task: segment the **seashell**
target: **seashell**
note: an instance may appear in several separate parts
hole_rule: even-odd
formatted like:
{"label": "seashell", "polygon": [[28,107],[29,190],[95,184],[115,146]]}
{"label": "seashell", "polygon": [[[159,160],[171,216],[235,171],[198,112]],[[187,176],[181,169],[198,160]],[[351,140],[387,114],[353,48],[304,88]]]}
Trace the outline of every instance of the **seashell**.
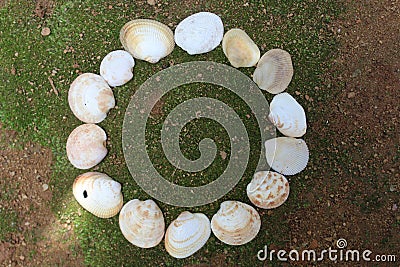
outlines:
{"label": "seashell", "polygon": [[100,74],[106,81],[111,87],[120,86],[130,81],[133,77],[133,73],[132,70],[135,64],[134,58],[127,52],[123,50],[117,50],[111,52],[104,57],[100,65]]}
{"label": "seashell", "polygon": [[69,105],[74,115],[80,120],[86,123],[99,123],[105,119],[109,110],[115,106],[115,101],[113,93],[106,81],[99,75],[91,73],[83,73],[74,80],[69,89],[68,98]]}
{"label": "seashell", "polygon": [[289,137],[299,137],[303,136],[306,132],[307,126],[306,120],[306,116],[303,108],[290,94],[286,93],[281,93],[274,96],[270,104],[270,110],[269,119],[278,129],[281,133]]}
{"label": "seashell", "polygon": [[253,80],[258,86],[261,89],[268,91],[269,93],[276,94],[283,92],[288,86],[291,81],[293,74],[293,67],[291,57],[287,51],[279,49],[273,49],[266,52],[260,59],[254,72],[253,76]]}
{"label": "seashell", "polygon": [[267,161],[271,168],[280,173],[284,175],[293,175],[298,173],[305,169],[309,159],[309,151],[307,146],[304,140],[291,137],[280,137],[276,138],[270,139],[265,142],[266,156]]}
{"label": "seashell", "polygon": [[125,50],[126,50],[135,58],[152,63],[156,63],[161,59],[170,54],[173,50],[175,46],[173,32],[169,27],[162,23],[154,20],[146,19],[138,19],[127,22],[120,31],[120,40]]}
{"label": "seashell", "polygon": [[79,169],[88,169],[95,166],[102,161],[108,152],[105,146],[106,141],[107,137],[103,129],[98,126],[94,124],[84,124],[77,127],[72,131],[67,140],[66,147],[67,156],[69,160],[73,166]]}
{"label": "seashell", "polygon": [[166,232],[165,237],[165,247],[168,253],[172,256],[176,258],[185,258],[193,254],[205,245],[210,236],[211,232],[210,226],[210,222],[207,216],[201,213],[191,213],[187,211],[184,211],[170,224]]}
{"label": "seashell", "polygon": [[250,67],[255,66],[260,58],[260,50],[254,42],[246,33],[246,32],[240,29],[232,29],[225,33],[222,42],[222,46],[224,54],[226,55],[231,65],[237,68],[242,67]]}
{"label": "seashell", "polygon": [[101,218],[109,218],[114,216],[121,210],[123,203],[123,197],[121,191],[121,184],[114,180],[104,173],[96,172],[88,172],[78,176],[73,183],[73,194],[75,198],[82,207],[94,215]]}
{"label": "seashell", "polygon": [[206,53],[216,48],[221,42],[223,38],[224,29],[222,21],[218,15],[208,12],[200,12],[191,15],[186,18],[179,23],[176,28],[174,37],[176,44],[184,50],[191,55],[198,54]]}
{"label": "seashell", "polygon": [[134,245],[143,248],[149,248],[158,245],[161,241],[164,235],[165,226],[163,214],[162,212],[155,202],[151,199],[143,201],[136,199],[130,201],[123,206],[119,215],[119,225],[122,233],[127,240]]}
{"label": "seashell", "polygon": [[242,245],[249,242],[257,236],[261,226],[261,220],[257,211],[251,206],[238,201],[224,201],[221,205],[217,213],[212,217],[211,224],[211,228],[215,236],[221,241],[229,245]]}
{"label": "seashell", "polygon": [[282,175],[278,173],[270,171],[260,171],[255,173],[253,178],[247,187],[247,194],[251,202],[258,207],[266,209],[272,209],[278,207],[284,203],[287,199],[289,195],[289,184],[286,178]]}

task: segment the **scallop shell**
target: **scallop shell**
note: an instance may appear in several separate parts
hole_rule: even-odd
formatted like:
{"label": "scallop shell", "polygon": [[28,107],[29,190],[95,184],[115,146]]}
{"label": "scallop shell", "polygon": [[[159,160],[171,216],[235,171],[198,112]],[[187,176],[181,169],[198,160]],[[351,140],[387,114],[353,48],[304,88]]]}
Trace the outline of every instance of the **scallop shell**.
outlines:
{"label": "scallop shell", "polygon": [[141,201],[135,198],[124,205],[119,215],[119,225],[122,233],[127,240],[134,245],[143,248],[149,248],[158,245],[161,241],[164,235],[165,226],[164,219],[162,212],[155,202],[152,200]]}
{"label": "scallop shell", "polygon": [[259,88],[267,91],[273,94],[277,94],[284,91],[288,86],[291,81],[293,74],[293,67],[291,57],[287,51],[279,49],[273,49],[266,52],[260,59],[254,72],[253,77],[254,82],[258,85]]}
{"label": "scallop shell", "polygon": [[307,126],[306,120],[306,116],[303,108],[290,94],[286,93],[281,93],[274,96],[270,104],[270,110],[269,119],[278,129],[281,133],[287,136],[292,137],[299,137],[303,136],[306,132]]}
{"label": "scallop shell", "polygon": [[94,124],[83,124],[74,129],[69,136],[67,140],[66,147],[67,156],[69,160],[73,166],[79,169],[88,169],[96,165],[101,162],[108,152],[105,146],[106,141],[107,137],[103,129],[98,126]]}
{"label": "scallop shell", "polygon": [[260,171],[255,173],[253,178],[247,187],[247,194],[251,202],[258,207],[266,209],[272,209],[278,207],[284,203],[287,199],[289,195],[289,184],[286,178],[282,175],[278,173],[270,171]]}
{"label": "scallop shell", "polygon": [[76,117],[80,120],[86,123],[99,123],[105,119],[109,110],[115,106],[115,101],[113,93],[106,81],[99,75],[91,73],[84,73],[77,77],[70,86],[68,97],[69,106]]}
{"label": "scallop shell", "polygon": [[176,44],[184,50],[191,55],[198,54],[206,53],[216,48],[221,42],[223,38],[224,29],[222,21],[218,15],[208,12],[200,12],[191,15],[186,18],[179,23],[176,28],[174,37]]}
{"label": "scallop shell", "polygon": [[284,175],[293,175],[298,173],[305,169],[307,165],[309,158],[309,151],[307,146],[304,140],[291,137],[279,137],[268,140],[265,142],[266,156],[267,161],[270,166],[276,171]]}
{"label": "scallop shell", "polygon": [[75,198],[82,207],[94,215],[101,218],[109,218],[114,216],[121,210],[123,203],[123,197],[121,191],[121,184],[114,180],[104,173],[94,172],[88,172],[78,176],[73,183],[73,194]]}
{"label": "scallop shell", "polygon": [[223,242],[229,245],[242,245],[249,242],[257,236],[261,226],[261,221],[258,212],[251,206],[238,201],[226,201],[221,204],[219,211],[212,217],[211,224],[211,229],[216,237]]}
{"label": "scallop shell", "polygon": [[100,74],[106,81],[111,87],[120,86],[130,81],[133,77],[133,73],[132,70],[135,64],[134,58],[127,52],[123,50],[117,50],[111,52],[104,57],[100,65]]}
{"label": "scallop shell", "polygon": [[165,247],[168,253],[172,256],[176,258],[185,258],[193,254],[205,245],[210,236],[211,232],[210,226],[210,222],[207,216],[201,213],[191,213],[187,211],[184,211],[170,224],[166,232],[165,237]]}
{"label": "scallop shell", "polygon": [[255,66],[260,58],[260,50],[254,42],[246,33],[246,32],[240,29],[232,29],[224,34],[222,44],[223,52],[227,57],[232,66],[237,68],[242,67],[250,67]]}
{"label": "scallop shell", "polygon": [[138,19],[127,22],[120,31],[120,40],[125,50],[132,54],[134,58],[146,61],[152,63],[156,63],[161,59],[167,56],[173,51],[175,44],[172,30],[166,25],[158,21],[147,19]]}

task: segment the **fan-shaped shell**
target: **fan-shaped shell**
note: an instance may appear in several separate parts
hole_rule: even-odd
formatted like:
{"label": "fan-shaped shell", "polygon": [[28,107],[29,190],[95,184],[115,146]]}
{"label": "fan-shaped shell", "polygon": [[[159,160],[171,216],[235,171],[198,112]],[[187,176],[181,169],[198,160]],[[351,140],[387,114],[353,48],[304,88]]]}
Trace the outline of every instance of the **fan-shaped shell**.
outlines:
{"label": "fan-shaped shell", "polygon": [[224,30],[222,21],[218,15],[208,12],[200,12],[191,15],[186,18],[179,23],[176,28],[174,37],[176,44],[184,50],[191,55],[198,54],[206,53],[216,48],[221,42],[223,38]]}
{"label": "fan-shaped shell", "polygon": [[246,32],[240,29],[232,29],[225,33],[222,42],[222,46],[224,54],[226,55],[231,65],[237,68],[242,67],[250,67],[255,66],[260,58],[260,51],[259,49],[252,39],[248,36]]}
{"label": "fan-shaped shell", "polygon": [[174,38],[172,30],[166,25],[158,21],[147,19],[136,19],[125,24],[120,31],[120,40],[125,50],[132,54],[134,58],[146,61],[151,63],[155,63],[168,55],[173,51],[175,43],[174,42]]}
{"label": "fan-shaped shell", "polygon": [[104,57],[100,65],[100,74],[106,81],[111,87],[120,86],[130,81],[133,77],[133,73],[132,70],[135,64],[134,58],[127,52],[123,50],[117,50],[111,52]]}
{"label": "fan-shaped shell", "polygon": [[141,201],[135,198],[124,205],[119,215],[119,225],[122,233],[126,239],[134,245],[143,248],[149,248],[158,245],[161,241],[164,235],[165,226],[164,219],[162,212],[155,202],[152,200]]}
{"label": "fan-shaped shell", "polygon": [[88,172],[78,176],[73,183],[73,194],[75,198],[82,207],[94,215],[101,218],[110,218],[117,214],[120,210],[123,204],[123,197],[121,191],[121,184],[115,181],[106,174],[97,172]]}
{"label": "fan-shaped shell", "polygon": [[206,243],[210,236],[211,232],[210,226],[210,222],[207,216],[201,213],[192,213],[185,211],[180,214],[169,226],[166,232],[165,237],[165,247],[170,255],[176,258],[185,258],[193,254],[201,248]]}
{"label": "fan-shaped shell", "polygon": [[279,137],[277,138],[270,139],[265,142],[266,156],[267,161],[270,166],[276,171],[284,175],[293,175],[298,173],[305,169],[307,165],[309,158],[309,151],[307,146],[304,140],[291,137]]}
{"label": "fan-shaped shell", "polygon": [[99,123],[105,119],[109,110],[115,106],[115,101],[113,93],[106,81],[99,75],[91,73],[83,73],[74,80],[69,89],[68,98],[69,105],[74,115],[80,120],[86,123]]}
{"label": "fan-shaped shell", "polygon": [[270,104],[270,110],[269,119],[278,129],[281,133],[289,137],[299,137],[303,136],[306,132],[307,126],[306,120],[306,116],[303,108],[290,94],[286,93],[281,93],[274,96]]}
{"label": "fan-shaped shell", "polygon": [[254,82],[258,85],[259,88],[267,91],[273,94],[277,94],[284,91],[288,86],[291,81],[293,74],[293,67],[291,58],[290,54],[286,51],[281,49],[273,49],[266,52],[260,59],[254,72],[253,77]]}
{"label": "fan-shaped shell", "polygon": [[66,147],[67,156],[72,165],[79,169],[88,169],[96,165],[101,162],[108,152],[105,146],[106,141],[107,137],[103,129],[98,126],[94,124],[84,124],[77,127],[72,131],[67,140]]}
{"label": "fan-shaped shell", "polygon": [[230,245],[242,245],[249,242],[257,236],[261,226],[261,221],[258,212],[251,206],[238,201],[224,201],[221,205],[217,213],[212,217],[211,226],[212,231],[217,238],[223,242]]}

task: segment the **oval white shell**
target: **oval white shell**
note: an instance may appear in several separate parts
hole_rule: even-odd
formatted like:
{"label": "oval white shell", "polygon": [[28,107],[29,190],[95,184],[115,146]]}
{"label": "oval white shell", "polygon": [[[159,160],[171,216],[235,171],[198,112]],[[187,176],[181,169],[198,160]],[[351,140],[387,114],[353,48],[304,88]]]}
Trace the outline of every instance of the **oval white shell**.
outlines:
{"label": "oval white shell", "polygon": [[259,88],[268,91],[269,93],[276,94],[282,92],[287,88],[291,81],[293,74],[293,67],[291,58],[290,54],[286,51],[281,49],[273,49],[266,52],[260,59],[254,72],[253,77],[253,81],[257,84]]}
{"label": "oval white shell", "polygon": [[106,81],[110,86],[114,87],[123,85],[129,81],[133,78],[133,74],[132,70],[135,64],[134,58],[127,52],[123,50],[117,50],[111,52],[104,57],[100,65],[100,74]]}
{"label": "oval white shell", "polygon": [[159,244],[164,236],[165,226],[164,218],[161,210],[153,200],[148,200],[142,201],[135,199],[130,201],[123,206],[119,215],[119,225],[122,233],[127,240],[134,245],[143,248],[148,248],[153,247]]}
{"label": "oval white shell", "polygon": [[114,180],[104,173],[94,172],[88,172],[78,176],[73,183],[73,194],[75,198],[82,207],[94,215],[101,218],[108,218],[112,217],[118,213],[122,207],[123,203],[123,197],[121,191],[121,184]]}
{"label": "oval white shell", "polygon": [[174,37],[176,44],[184,50],[191,55],[198,54],[206,53],[216,48],[221,42],[223,38],[224,29],[222,21],[218,15],[208,12],[200,12],[191,15],[186,18],[179,23],[176,28]]}
{"label": "oval white shell", "polygon": [[298,173],[305,169],[307,165],[309,158],[309,151],[307,146],[304,140],[291,137],[279,137],[277,138],[270,139],[265,142],[266,156],[267,161],[271,168],[280,173],[284,175],[293,175]]}
{"label": "oval white shell", "polygon": [[257,236],[261,226],[261,220],[257,211],[249,205],[238,201],[224,201],[221,205],[217,213],[212,217],[211,226],[212,231],[219,240],[230,245],[242,245],[249,242]]}
{"label": "oval white shell", "polygon": [[73,166],[79,169],[88,169],[93,167],[102,161],[108,152],[105,146],[106,141],[107,137],[103,129],[98,126],[94,124],[84,124],[77,127],[72,131],[67,140],[66,147],[67,156],[69,160]]}
{"label": "oval white shell", "polygon": [[192,213],[185,211],[180,214],[169,226],[166,232],[165,237],[165,247],[168,253],[172,256],[176,258],[185,258],[193,254],[201,248],[206,243],[210,236],[211,232],[210,226],[210,222],[207,216],[201,213]]}
{"label": "oval white shell", "polygon": [[76,117],[80,120],[86,123],[99,123],[105,119],[109,110],[115,106],[115,101],[113,93],[106,81],[99,75],[91,73],[84,73],[77,77],[70,86],[68,97],[69,106]]}
{"label": "oval white shell", "polygon": [[270,171],[260,171],[255,173],[253,178],[247,187],[247,194],[251,202],[258,207],[266,209],[272,209],[278,207],[284,203],[287,199],[289,195],[289,184],[286,178],[282,175],[278,173]]}

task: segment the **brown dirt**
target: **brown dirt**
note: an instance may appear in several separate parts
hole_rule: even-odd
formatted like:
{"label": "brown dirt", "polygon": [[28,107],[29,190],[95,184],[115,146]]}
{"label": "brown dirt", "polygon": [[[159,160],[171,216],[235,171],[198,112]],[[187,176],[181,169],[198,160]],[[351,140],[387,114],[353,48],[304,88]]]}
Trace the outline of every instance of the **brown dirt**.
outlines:
{"label": "brown dirt", "polygon": [[54,6],[54,2],[50,0],[36,0],[35,13],[39,18],[44,18],[51,15],[53,11]]}

